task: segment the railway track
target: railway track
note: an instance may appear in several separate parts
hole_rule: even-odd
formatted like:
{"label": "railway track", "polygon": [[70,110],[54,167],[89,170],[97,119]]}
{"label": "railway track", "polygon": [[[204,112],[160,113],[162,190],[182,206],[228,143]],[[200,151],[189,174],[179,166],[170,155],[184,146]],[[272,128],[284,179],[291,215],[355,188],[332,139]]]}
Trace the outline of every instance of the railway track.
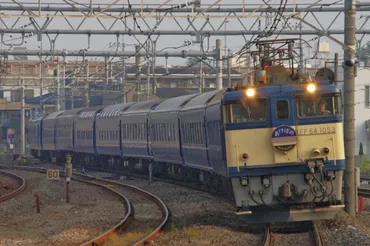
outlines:
{"label": "railway track", "polygon": [[[169,210],[162,200],[148,192],[133,186],[80,173],[74,173],[72,179],[78,181],[102,187],[120,196],[124,203],[125,211],[124,218],[116,225],[111,229],[91,240],[82,244],[83,246],[94,245],[101,245],[106,242],[113,241],[113,243],[127,243],[127,239],[132,244],[137,246],[146,245],[156,238],[167,222],[169,218]],[[157,209],[161,211],[161,217],[153,223],[151,220],[150,224],[140,220],[140,215],[138,216],[136,209],[140,200],[141,202],[144,196],[147,201],[150,201],[156,205]],[[15,169],[39,172],[42,173],[46,173],[46,168],[40,167],[30,167],[8,166],[0,165],[0,168],[5,169]],[[145,227],[145,230],[141,231],[135,229],[140,223],[144,225],[155,225],[155,227]],[[132,237],[132,232],[136,233],[136,237],[141,237],[137,239]],[[139,196],[139,198],[135,198],[135,194]],[[61,169],[62,175],[64,173]],[[130,199],[127,198],[128,195]]]}
{"label": "railway track", "polygon": [[[287,225],[289,224],[278,225],[273,225],[269,224],[265,226],[263,235],[262,246],[285,245],[285,244],[281,242],[283,237],[291,237],[292,235],[296,237],[296,239],[300,239],[301,245],[305,245],[304,243],[309,243],[306,245],[318,246],[325,246],[325,243],[320,233],[314,223],[312,221],[296,224]],[[287,242],[290,242],[293,246],[292,240],[288,238]],[[309,238],[309,240],[306,239]]]}
{"label": "railway track", "polygon": [[4,171],[0,170],[0,176],[6,176],[11,178],[17,181],[20,185],[19,187],[12,191],[1,196],[0,194],[0,202],[3,202],[12,198],[24,190],[26,183],[24,179],[20,176]]}

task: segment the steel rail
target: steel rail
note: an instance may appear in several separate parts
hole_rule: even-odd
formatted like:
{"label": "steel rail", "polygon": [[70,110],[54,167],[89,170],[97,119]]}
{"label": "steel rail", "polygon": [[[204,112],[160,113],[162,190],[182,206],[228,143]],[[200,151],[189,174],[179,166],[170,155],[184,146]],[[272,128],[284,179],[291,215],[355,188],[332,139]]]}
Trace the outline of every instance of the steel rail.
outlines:
{"label": "steel rail", "polygon": [[[164,202],[158,197],[144,190],[134,186],[92,176],[87,174],[77,173],[73,173],[74,176],[78,176],[84,178],[88,178],[89,180],[80,179],[72,176],[72,179],[94,185],[98,185],[116,193],[120,194],[120,193],[106,186],[89,181],[90,180],[96,180],[102,182],[119,186],[129,189],[134,192],[139,193],[144,196],[148,198],[156,203],[160,209],[162,213],[162,220],[160,224],[151,232],[145,237],[133,245],[138,246],[142,246],[146,245],[151,241],[152,241],[159,236],[159,234],[164,228],[169,219],[169,210]],[[123,227],[123,225],[117,228],[115,227],[111,230],[106,232],[98,237],[92,240],[81,245],[82,246],[95,245],[104,242],[109,239],[112,235],[116,234],[117,230]],[[8,168],[35,171],[42,173],[46,172],[47,168],[40,167],[38,168],[32,167],[28,167],[10,166],[0,165],[0,168]],[[128,216],[124,216],[131,219],[134,214],[131,203],[127,204],[126,202],[127,209],[132,213]],[[129,200],[126,197],[122,195],[127,201]],[[64,171],[59,171],[64,175]],[[125,221],[124,225],[128,224]]]}
{"label": "steel rail", "polygon": [[312,222],[312,228],[311,233],[312,237],[314,240],[314,242],[315,246],[323,246],[325,245],[325,241],[323,240],[321,232],[319,231],[316,225]]}
{"label": "steel rail", "polygon": [[273,227],[278,231],[283,234],[286,233],[303,233],[301,232],[309,233],[312,240],[313,245],[318,246],[324,246],[326,245],[321,233],[316,226],[313,221],[307,221],[307,222],[301,225],[295,225],[294,227],[285,225],[286,226],[278,226],[276,225],[272,226],[271,224],[266,225],[264,231],[263,239],[261,245],[264,246],[271,246],[275,244],[273,234]]}
{"label": "steel rail", "polygon": [[266,225],[264,229],[263,241],[261,245],[264,246],[269,246],[273,245],[273,241],[271,240],[273,240],[271,228],[271,225]]}
{"label": "steel rail", "polygon": [[138,192],[156,203],[160,209],[162,213],[163,220],[161,221],[160,225],[156,227],[153,231],[144,238],[133,245],[137,246],[142,246],[146,245],[151,241],[155,240],[159,235],[159,234],[164,228],[169,218],[169,211],[165,203],[158,197],[144,190],[134,186],[114,181],[96,177],[88,174],[85,174],[75,173],[76,176],[88,177],[95,180],[98,180],[113,184],[119,186],[127,188],[134,192]]}
{"label": "steel rail", "polygon": [[0,202],[3,202],[12,198],[17,195],[22,191],[23,191],[26,186],[26,182],[24,178],[18,175],[3,171],[0,171],[0,174],[10,177],[16,180],[21,184],[20,187],[19,187],[13,191],[4,195],[0,197]]}
{"label": "steel rail", "polygon": [[[123,202],[125,208],[125,212],[124,217],[121,221],[112,228],[102,234],[91,240],[83,243],[82,242],[81,246],[92,246],[104,243],[112,237],[112,236],[117,234],[119,230],[127,225],[133,217],[133,213],[132,206],[128,199],[125,196],[114,190],[101,184],[94,183],[89,181],[72,177],[72,179],[81,182],[100,187],[107,190],[116,195],[120,197]],[[0,165],[0,168],[7,169],[23,170],[37,172],[41,173],[45,173],[47,169],[43,168],[12,166]],[[62,175],[65,172],[61,171]]]}

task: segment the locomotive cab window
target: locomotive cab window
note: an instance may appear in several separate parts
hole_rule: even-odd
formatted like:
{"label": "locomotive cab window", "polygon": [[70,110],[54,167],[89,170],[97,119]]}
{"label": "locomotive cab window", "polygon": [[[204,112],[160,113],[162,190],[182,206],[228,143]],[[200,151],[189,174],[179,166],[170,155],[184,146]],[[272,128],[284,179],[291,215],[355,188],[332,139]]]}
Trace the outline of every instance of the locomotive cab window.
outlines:
{"label": "locomotive cab window", "polygon": [[266,121],[267,117],[267,105],[266,100],[241,100],[241,101],[229,103],[224,106],[225,110],[226,118],[225,116],[226,123],[238,123],[259,122]]}
{"label": "locomotive cab window", "polygon": [[278,100],[276,104],[276,115],[277,119],[282,120],[288,119],[289,117],[289,102],[286,100]]}
{"label": "locomotive cab window", "polygon": [[324,117],[329,117],[338,116],[342,115],[342,107],[341,99],[340,95],[321,95],[317,97],[298,96],[296,101],[297,105],[298,114],[300,118]]}

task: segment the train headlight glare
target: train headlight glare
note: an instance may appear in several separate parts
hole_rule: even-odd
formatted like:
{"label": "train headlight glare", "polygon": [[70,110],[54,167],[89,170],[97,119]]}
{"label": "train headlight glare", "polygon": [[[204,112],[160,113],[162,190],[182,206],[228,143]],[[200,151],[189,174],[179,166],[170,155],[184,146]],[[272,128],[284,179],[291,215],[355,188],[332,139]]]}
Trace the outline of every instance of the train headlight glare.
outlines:
{"label": "train headlight glare", "polygon": [[250,88],[246,90],[246,94],[248,97],[252,97],[255,96],[255,90],[251,88]]}
{"label": "train headlight glare", "polygon": [[316,85],[312,83],[311,83],[307,85],[307,91],[311,93],[312,93],[316,91]]}

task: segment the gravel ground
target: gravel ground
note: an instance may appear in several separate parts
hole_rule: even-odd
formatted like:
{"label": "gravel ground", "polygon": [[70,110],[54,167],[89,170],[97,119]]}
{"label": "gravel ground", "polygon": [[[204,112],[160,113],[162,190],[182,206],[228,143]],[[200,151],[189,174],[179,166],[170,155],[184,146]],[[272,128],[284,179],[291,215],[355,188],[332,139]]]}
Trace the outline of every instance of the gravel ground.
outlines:
{"label": "gravel ground", "polygon": [[310,246],[314,245],[314,243],[311,236],[309,232],[304,232],[306,233],[296,233],[288,234],[274,233],[272,234],[273,238],[273,245],[283,246],[284,245],[293,245],[306,246]]}
{"label": "gravel ground", "polygon": [[[23,171],[11,171],[26,178],[26,187],[22,194],[6,202],[0,204],[0,245],[74,245],[78,245],[101,234],[116,224],[123,218],[124,210],[122,202],[114,195],[101,188],[72,181],[70,187],[70,203],[66,205],[65,198],[65,185],[64,181],[50,181],[45,179],[45,174]],[[40,195],[41,213],[36,214],[34,193],[39,191]]]}
{"label": "gravel ground", "polygon": [[0,173],[0,197],[11,192],[19,187],[20,185],[16,180],[10,177],[4,175],[3,177]]}
{"label": "gravel ground", "polygon": [[[204,192],[194,190],[163,182],[156,181],[149,185],[147,181],[139,179],[123,180],[122,182],[144,189],[162,199],[170,209],[172,217],[172,221],[165,232],[162,233],[152,244],[164,246],[169,245],[228,245],[233,244],[246,245],[257,245],[262,242],[262,234],[258,233],[263,231],[260,226],[249,225],[233,214],[233,205],[221,199]],[[91,175],[95,175],[97,173],[87,172]]]}
{"label": "gravel ground", "polygon": [[159,226],[163,220],[162,214],[157,204],[153,202],[153,200],[147,198],[147,197],[136,192],[131,191],[130,189],[119,186],[113,185],[109,185],[109,187],[123,194],[131,203],[133,207],[134,213],[134,218],[133,218],[120,236],[109,241],[107,245],[115,244],[124,245],[132,245],[146,236]]}

